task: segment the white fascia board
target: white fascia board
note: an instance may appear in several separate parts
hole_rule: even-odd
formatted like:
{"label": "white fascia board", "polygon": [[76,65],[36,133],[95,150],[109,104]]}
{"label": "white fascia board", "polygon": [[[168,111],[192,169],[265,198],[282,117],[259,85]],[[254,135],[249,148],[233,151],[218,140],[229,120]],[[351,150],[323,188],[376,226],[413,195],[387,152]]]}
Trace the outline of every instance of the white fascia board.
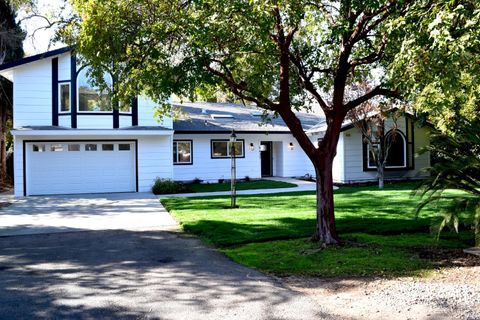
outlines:
{"label": "white fascia board", "polygon": [[13,136],[70,136],[68,137],[75,136],[173,136],[173,130],[109,130],[111,129],[101,130],[75,129],[77,130],[12,130],[11,132]]}

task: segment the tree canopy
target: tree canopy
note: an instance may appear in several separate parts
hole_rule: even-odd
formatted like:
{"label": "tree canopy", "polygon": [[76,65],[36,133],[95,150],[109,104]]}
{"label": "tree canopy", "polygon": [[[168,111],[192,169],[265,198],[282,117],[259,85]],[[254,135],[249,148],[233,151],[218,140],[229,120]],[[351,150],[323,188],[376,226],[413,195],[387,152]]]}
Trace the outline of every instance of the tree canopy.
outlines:
{"label": "tree canopy", "polygon": [[396,80],[403,95],[417,111],[427,113],[432,122],[442,131],[453,133],[457,125],[463,125],[457,119],[465,118],[473,120],[478,119],[480,115],[480,66],[479,61],[480,45],[480,3],[475,0],[463,0],[461,1],[418,1],[413,4],[411,10],[397,20],[397,28],[402,30],[398,41],[399,49],[395,59],[390,66],[390,77]]}

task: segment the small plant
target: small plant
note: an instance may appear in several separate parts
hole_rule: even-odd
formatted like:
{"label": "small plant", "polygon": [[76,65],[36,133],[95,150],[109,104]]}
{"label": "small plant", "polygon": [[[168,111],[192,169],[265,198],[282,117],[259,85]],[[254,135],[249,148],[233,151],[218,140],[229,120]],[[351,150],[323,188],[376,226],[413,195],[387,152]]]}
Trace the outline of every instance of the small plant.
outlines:
{"label": "small plant", "polygon": [[185,184],[173,181],[174,180],[157,178],[154,183],[152,187],[152,193],[157,194],[155,195],[164,194],[169,194],[182,193],[189,192],[190,190]]}
{"label": "small plant", "polygon": [[247,182],[251,181],[251,178],[247,175],[246,177],[245,175],[244,181]]}
{"label": "small plant", "polygon": [[199,184],[203,182],[203,180],[198,178],[197,176],[194,180],[193,178],[192,184]]}
{"label": "small plant", "polygon": [[220,183],[220,184],[225,182],[225,179],[218,179],[218,183]]}

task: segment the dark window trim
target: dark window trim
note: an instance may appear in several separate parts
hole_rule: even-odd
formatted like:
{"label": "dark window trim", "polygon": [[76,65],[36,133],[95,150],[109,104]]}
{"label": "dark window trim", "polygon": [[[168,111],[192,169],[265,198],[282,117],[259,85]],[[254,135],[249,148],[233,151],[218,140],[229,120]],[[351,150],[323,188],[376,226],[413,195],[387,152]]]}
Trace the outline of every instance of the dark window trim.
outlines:
{"label": "dark window trim", "polygon": [[[190,158],[190,162],[175,162],[175,159],[173,159],[173,164],[176,165],[193,165],[193,140],[191,139],[175,139],[174,138],[173,143],[178,142],[190,142],[190,154],[191,154]],[[178,147],[177,149],[177,154],[178,152]]]}
{"label": "dark window trim", "polygon": [[52,65],[52,126],[58,126],[59,122],[58,116],[59,112],[59,93],[58,72],[58,57],[56,57],[51,59]]}
{"label": "dark window trim", "polygon": [[72,50],[71,61],[71,91],[70,89],[71,95],[70,99],[71,113],[71,128],[77,128],[77,70],[76,55]]}
{"label": "dark window trim", "polygon": [[[396,131],[402,135],[405,142],[405,166],[403,167],[385,167],[385,171],[407,171],[411,169],[408,166],[408,141],[405,135],[401,130],[397,129]],[[361,136],[362,138],[361,142],[363,146],[362,145],[363,153],[363,170],[364,172],[373,171],[377,171],[377,167],[369,167],[368,164],[368,143],[364,142],[364,138],[363,133]],[[389,134],[392,130],[390,130],[386,133],[385,137]]]}
{"label": "dark window trim", "polygon": [[[210,153],[211,159],[229,159],[232,157],[230,156],[213,156],[213,143],[216,142],[230,142],[230,140],[228,139],[211,139],[210,142]],[[236,160],[237,159],[245,158],[245,140],[243,139],[237,139],[236,142],[242,142],[242,156],[235,156]],[[227,145],[227,150],[228,148],[228,143]]]}
{"label": "dark window trim", "polygon": [[27,197],[27,192],[26,177],[27,173],[26,168],[26,143],[37,143],[66,142],[127,142],[134,143],[135,155],[135,192],[139,192],[138,167],[138,139],[94,139],[88,140],[84,139],[76,140],[70,140],[61,139],[57,140],[23,140],[23,171],[23,195]]}
{"label": "dark window trim", "polygon": [[59,117],[64,116],[70,116],[71,114],[71,112],[67,112],[69,113],[66,112],[64,113],[62,113],[58,115]]}
{"label": "dark window trim", "polygon": [[130,115],[132,116],[132,126],[138,126],[138,97],[134,97],[132,100],[131,109],[131,111]]}

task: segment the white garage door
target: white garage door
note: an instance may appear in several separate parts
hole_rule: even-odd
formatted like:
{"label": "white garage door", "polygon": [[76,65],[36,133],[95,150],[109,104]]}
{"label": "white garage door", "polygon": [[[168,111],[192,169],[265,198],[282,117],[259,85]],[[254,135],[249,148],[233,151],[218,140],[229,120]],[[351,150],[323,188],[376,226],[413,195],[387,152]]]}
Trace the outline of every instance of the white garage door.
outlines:
{"label": "white garage door", "polygon": [[66,194],[89,193],[122,192],[134,192],[136,188],[135,142],[130,141],[118,142],[106,141],[102,142],[92,141],[83,142],[71,141],[67,142],[29,142],[25,144],[26,195]]}

